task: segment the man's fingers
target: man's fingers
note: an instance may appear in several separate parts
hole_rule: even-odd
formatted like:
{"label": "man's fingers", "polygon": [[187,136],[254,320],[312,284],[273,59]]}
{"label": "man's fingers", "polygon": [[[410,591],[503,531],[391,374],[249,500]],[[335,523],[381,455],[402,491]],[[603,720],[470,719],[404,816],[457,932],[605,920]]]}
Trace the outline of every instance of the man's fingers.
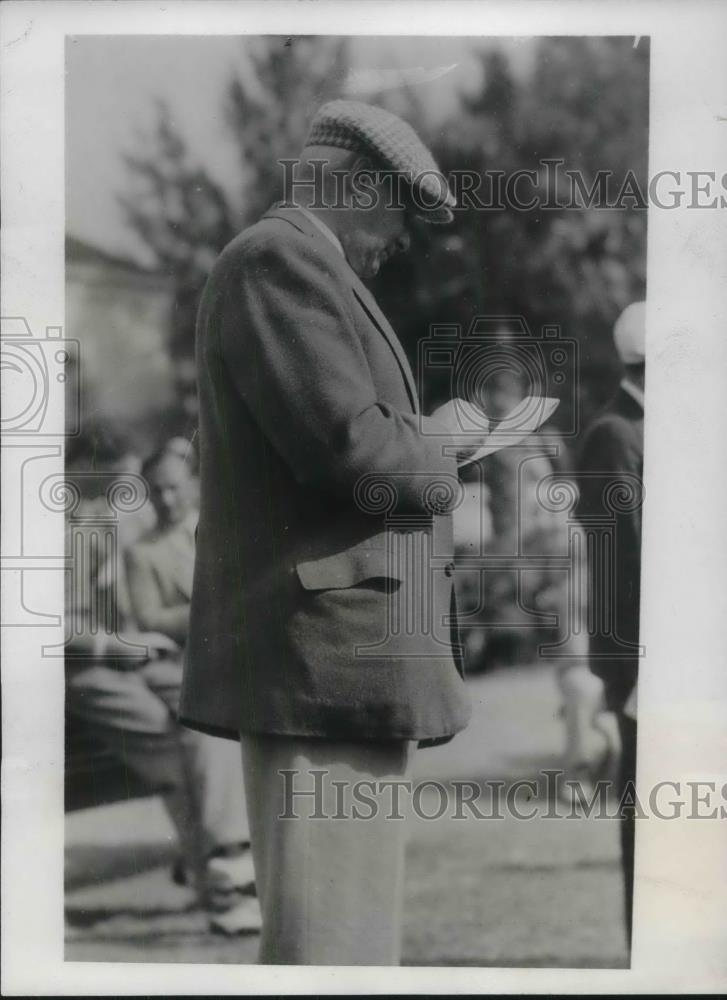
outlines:
{"label": "man's fingers", "polygon": [[488,417],[480,407],[468,401],[462,400],[458,400],[458,414],[463,420],[463,425],[462,430],[469,431],[475,429],[482,431],[484,435],[488,435],[490,425]]}
{"label": "man's fingers", "polygon": [[160,632],[141,633],[141,641],[147,645],[155,649],[173,652],[177,651],[179,648],[178,644],[171,638]]}

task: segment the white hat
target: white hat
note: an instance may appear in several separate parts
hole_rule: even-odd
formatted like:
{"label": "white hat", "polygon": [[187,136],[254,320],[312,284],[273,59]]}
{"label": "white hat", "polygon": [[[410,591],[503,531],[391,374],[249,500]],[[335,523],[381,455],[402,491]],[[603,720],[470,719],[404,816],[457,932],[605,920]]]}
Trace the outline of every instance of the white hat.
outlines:
{"label": "white hat", "polygon": [[642,364],[645,359],[645,313],[646,305],[644,301],[633,303],[626,307],[619,317],[615,324],[613,334],[615,345],[621,361],[627,365]]}

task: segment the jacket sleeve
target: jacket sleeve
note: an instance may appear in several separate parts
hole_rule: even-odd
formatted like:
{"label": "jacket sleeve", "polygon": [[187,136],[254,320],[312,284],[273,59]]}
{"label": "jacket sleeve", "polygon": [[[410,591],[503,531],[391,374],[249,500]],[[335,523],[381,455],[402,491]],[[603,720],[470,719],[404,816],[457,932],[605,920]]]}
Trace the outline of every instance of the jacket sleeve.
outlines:
{"label": "jacket sleeve", "polygon": [[[457,476],[455,459],[442,456],[447,433],[428,419],[412,413],[404,413],[378,397],[368,363],[356,331],[350,305],[331,267],[305,239],[289,243],[271,239],[247,252],[225,276],[225,292],[219,303],[222,359],[236,389],[262,431],[299,483],[350,498],[359,478],[368,473],[392,482],[401,507],[421,509],[423,488],[428,481]],[[421,434],[420,421],[430,433]]]}
{"label": "jacket sleeve", "polygon": [[[604,418],[595,424],[583,443],[579,465],[579,482],[580,494],[577,512],[579,516],[604,514],[609,513],[605,507],[604,486],[607,480],[616,488],[621,482],[628,493],[637,481],[637,489],[641,489],[642,460],[626,427],[619,418]],[[638,552],[641,538],[641,505],[637,503],[619,515],[619,529],[621,533],[621,543],[629,550]]]}

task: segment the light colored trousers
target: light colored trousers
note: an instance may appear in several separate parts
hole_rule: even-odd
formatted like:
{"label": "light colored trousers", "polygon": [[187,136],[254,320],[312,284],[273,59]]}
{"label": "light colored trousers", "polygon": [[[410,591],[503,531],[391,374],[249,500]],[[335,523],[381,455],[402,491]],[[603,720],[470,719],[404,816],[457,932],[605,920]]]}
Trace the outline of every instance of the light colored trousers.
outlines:
{"label": "light colored trousers", "polygon": [[161,788],[165,806],[177,830],[184,857],[198,885],[203,877],[204,861],[211,850],[224,845],[248,842],[250,838],[242,782],[242,769],[237,742],[216,738],[186,729],[176,722],[182,676],[182,664],[173,660],[158,660],[131,671],[119,671],[103,665],[91,665],[69,670],[66,685],[67,706],[71,713],[84,719],[117,757],[132,771],[144,780]]}
{"label": "light colored trousers", "polygon": [[[242,734],[241,744],[257,890],[263,916],[259,958],[260,964],[345,965],[398,965],[400,958],[406,820],[393,819],[388,794],[363,790],[381,806],[374,818],[351,818],[352,786],[356,782],[397,780],[406,778],[416,745],[414,741],[344,742],[313,738]],[[318,780],[322,795],[296,794],[314,791]],[[361,805],[359,814],[366,817],[373,809]],[[408,799],[402,795],[402,814]]]}

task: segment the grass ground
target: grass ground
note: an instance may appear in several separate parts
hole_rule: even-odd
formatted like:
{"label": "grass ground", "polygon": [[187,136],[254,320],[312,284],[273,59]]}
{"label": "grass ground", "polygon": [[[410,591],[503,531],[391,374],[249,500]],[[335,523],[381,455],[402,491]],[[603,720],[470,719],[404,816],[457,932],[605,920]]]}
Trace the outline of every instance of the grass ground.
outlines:
{"label": "grass ground", "polygon": [[[622,904],[616,824],[610,819],[470,819],[411,820],[407,865],[403,959],[404,965],[618,967],[626,964],[621,917]],[[175,851],[172,831],[158,799],[145,799],[69,814],[66,833],[66,959],[70,961],[254,963],[257,938],[224,940],[207,935],[204,915],[194,908],[188,891],[171,883],[170,870]],[[560,741],[556,690],[549,670],[509,670],[470,681],[475,715],[469,729],[446,746],[417,754],[416,777],[447,781],[457,778],[512,780],[535,775],[539,768],[557,763]]]}

